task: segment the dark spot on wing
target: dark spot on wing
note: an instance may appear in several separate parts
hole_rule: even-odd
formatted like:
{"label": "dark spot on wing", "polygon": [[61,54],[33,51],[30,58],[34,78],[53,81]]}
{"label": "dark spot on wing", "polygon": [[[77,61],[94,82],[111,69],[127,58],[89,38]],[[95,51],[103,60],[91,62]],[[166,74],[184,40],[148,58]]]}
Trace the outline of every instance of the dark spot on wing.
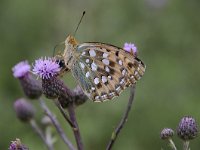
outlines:
{"label": "dark spot on wing", "polygon": [[108,85],[108,82],[103,83],[106,85]]}
{"label": "dark spot on wing", "polygon": [[128,67],[132,68],[134,66],[132,62],[131,64],[129,61],[128,66]]}
{"label": "dark spot on wing", "polygon": [[106,69],[103,69],[99,67],[98,66],[97,71],[106,76],[110,75],[109,74],[109,73],[104,70]]}
{"label": "dark spot on wing", "polygon": [[116,71],[112,68],[110,68],[110,73],[112,76],[115,72]]}
{"label": "dark spot on wing", "polygon": [[110,64],[108,64],[112,67],[116,66],[115,65],[115,62],[110,61]]}
{"label": "dark spot on wing", "polygon": [[112,50],[106,49],[107,52],[110,52]]}
{"label": "dark spot on wing", "polygon": [[119,56],[119,51],[116,51],[115,55],[116,53],[116,56]]}
{"label": "dark spot on wing", "polygon": [[97,86],[98,89],[102,87],[101,83],[98,83]]}
{"label": "dark spot on wing", "polygon": [[136,60],[144,66],[146,66],[144,64],[139,58],[135,57]]}

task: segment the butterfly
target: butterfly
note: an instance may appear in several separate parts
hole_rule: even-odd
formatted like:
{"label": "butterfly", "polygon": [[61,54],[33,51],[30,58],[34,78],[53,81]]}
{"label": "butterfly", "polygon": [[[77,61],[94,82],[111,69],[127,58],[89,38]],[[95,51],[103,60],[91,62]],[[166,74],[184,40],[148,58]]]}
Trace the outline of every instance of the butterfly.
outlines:
{"label": "butterfly", "polygon": [[138,58],[132,54],[119,47],[108,44],[97,42],[87,42],[79,44],[73,36],[69,35],[65,41],[65,47],[64,52],[62,55],[63,60],[61,63],[61,67],[65,66],[68,70],[70,70],[73,76],[83,91],[89,98],[95,102],[101,102],[112,99],[120,94],[123,90],[132,85],[136,83],[143,75],[146,67],[144,63]]}

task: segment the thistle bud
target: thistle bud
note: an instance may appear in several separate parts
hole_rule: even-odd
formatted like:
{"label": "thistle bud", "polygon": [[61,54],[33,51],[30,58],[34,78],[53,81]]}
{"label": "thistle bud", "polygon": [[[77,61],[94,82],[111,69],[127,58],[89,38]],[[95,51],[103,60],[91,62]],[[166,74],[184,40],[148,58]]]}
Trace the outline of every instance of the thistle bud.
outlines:
{"label": "thistle bud", "polygon": [[178,137],[185,141],[188,140],[195,139],[193,138],[197,137],[198,131],[198,129],[195,119],[189,116],[186,116],[182,118],[177,129],[177,133]]}
{"label": "thistle bud", "polygon": [[25,100],[26,99],[21,98],[21,99],[16,100],[14,104],[14,108],[17,116],[21,121],[26,122],[30,121],[34,116],[35,112],[35,110],[32,104]]}
{"label": "thistle bud", "polygon": [[23,61],[17,64],[12,68],[13,74],[14,77],[19,79],[20,82],[24,92],[27,97],[31,99],[36,99],[40,97],[42,93],[41,84],[39,81],[34,78],[30,72],[30,68],[31,68],[27,61]]}
{"label": "thistle bud", "polygon": [[9,150],[28,150],[28,148],[24,145],[21,143],[20,139],[16,139],[15,141],[11,141],[11,143],[9,147]]}
{"label": "thistle bud", "polygon": [[132,54],[135,56],[137,56],[137,52],[138,54],[137,50],[137,46],[136,48],[135,44],[131,43],[125,43],[123,49],[127,52],[131,53]]}
{"label": "thistle bud", "polygon": [[172,129],[168,128],[164,128],[161,132],[160,137],[162,137],[160,138],[164,140],[167,139],[172,138],[174,134],[174,131]]}
{"label": "thistle bud", "polygon": [[[52,124],[52,123],[51,119],[47,116],[46,115],[42,118],[41,123],[45,126],[51,126]],[[53,115],[53,117],[54,117],[54,116]]]}

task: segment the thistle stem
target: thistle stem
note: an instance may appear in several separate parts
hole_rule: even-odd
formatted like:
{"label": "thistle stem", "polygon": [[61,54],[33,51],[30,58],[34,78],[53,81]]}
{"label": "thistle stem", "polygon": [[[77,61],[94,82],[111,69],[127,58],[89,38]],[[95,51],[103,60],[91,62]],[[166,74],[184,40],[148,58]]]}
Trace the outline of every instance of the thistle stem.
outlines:
{"label": "thistle stem", "polygon": [[31,118],[30,123],[31,126],[34,130],[40,137],[43,141],[47,147],[48,150],[54,150],[52,143],[48,143],[48,141],[46,139],[44,134],[37,124],[33,118],[32,120]]}
{"label": "thistle stem", "polygon": [[170,137],[169,142],[169,144],[172,149],[173,150],[177,150],[177,149],[172,139]]}
{"label": "thistle stem", "polygon": [[69,118],[67,114],[60,104],[60,102],[58,100],[54,100],[55,104],[59,109],[61,113],[65,119],[73,129],[74,130],[76,130],[76,126],[74,126],[74,125],[70,119]]}
{"label": "thistle stem", "polygon": [[112,150],[110,149],[114,146],[113,145],[115,142],[120,132],[124,125],[127,121],[129,113],[131,109],[133,101],[134,101],[135,91],[135,85],[134,85],[130,87],[130,95],[127,106],[123,115],[120,122],[119,123],[115,129],[112,133],[111,139],[110,140],[106,148],[106,150]]}
{"label": "thistle stem", "polygon": [[78,150],[83,150],[84,149],[82,141],[80,132],[76,118],[75,110],[73,104],[71,104],[68,106],[68,110],[70,118],[70,119],[75,127],[73,130],[77,146]]}
{"label": "thistle stem", "polygon": [[187,140],[183,142],[183,150],[190,150],[189,145],[189,141]]}
{"label": "thistle stem", "polygon": [[56,129],[58,133],[63,141],[68,147],[70,150],[76,150],[76,149],[69,140],[65,134],[63,130],[55,116],[49,109],[48,107],[45,103],[45,101],[40,98],[39,101],[40,101],[40,105],[46,114],[50,119],[52,122],[52,123]]}

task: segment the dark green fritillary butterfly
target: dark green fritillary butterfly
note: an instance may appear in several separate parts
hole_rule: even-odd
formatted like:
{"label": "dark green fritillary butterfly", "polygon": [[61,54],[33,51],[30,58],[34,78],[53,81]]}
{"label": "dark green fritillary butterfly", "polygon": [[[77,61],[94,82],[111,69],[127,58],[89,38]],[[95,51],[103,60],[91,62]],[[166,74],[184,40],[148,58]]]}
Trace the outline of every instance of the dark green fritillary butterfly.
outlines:
{"label": "dark green fritillary butterfly", "polygon": [[89,42],[78,44],[73,36],[69,35],[65,41],[65,49],[63,55],[62,55],[66,68],[70,70],[73,76],[82,89],[84,93],[88,96],[88,98],[96,102],[101,102],[112,99],[117,96],[126,88],[137,82],[143,75],[145,71],[145,66],[143,62],[134,55],[128,52],[123,49],[109,44],[94,42]]}

